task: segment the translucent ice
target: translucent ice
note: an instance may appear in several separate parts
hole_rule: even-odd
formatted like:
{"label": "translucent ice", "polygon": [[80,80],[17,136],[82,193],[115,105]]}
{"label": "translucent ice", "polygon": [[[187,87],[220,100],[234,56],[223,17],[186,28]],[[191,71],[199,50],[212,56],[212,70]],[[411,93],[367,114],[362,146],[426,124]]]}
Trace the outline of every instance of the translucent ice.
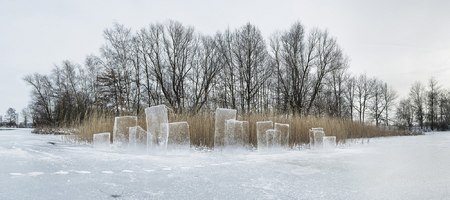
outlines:
{"label": "translucent ice", "polygon": [[230,120],[226,120],[225,126],[224,137],[224,145],[226,149],[233,150],[247,150],[248,148],[249,142],[248,122],[246,121],[239,121],[232,119],[228,119]]}
{"label": "translucent ice", "polygon": [[109,149],[110,145],[110,133],[108,132],[109,133],[104,133],[94,134],[93,137],[93,144],[94,148],[103,149]]}
{"label": "translucent ice", "polygon": [[289,146],[289,124],[285,124],[275,123],[275,130],[277,130],[281,132],[281,146],[284,148],[288,148]]}
{"label": "translucent ice", "polygon": [[215,150],[219,150],[221,151],[224,145],[224,140],[225,124],[226,120],[232,119],[236,119],[236,110],[232,109],[217,108],[216,110],[215,119],[215,129],[214,144],[214,148]]}
{"label": "translucent ice", "polygon": [[273,151],[280,150],[281,148],[281,132],[277,130],[272,129],[268,129],[266,132],[267,148],[269,151]]}
{"label": "translucent ice", "polygon": [[311,150],[314,149],[314,132],[317,131],[323,131],[323,128],[313,128],[309,130],[309,145]]}
{"label": "translucent ice", "polygon": [[267,150],[267,140],[266,131],[270,129],[273,129],[273,122],[271,121],[261,121],[256,123],[257,127],[257,143],[258,151],[261,152]]}
{"label": "translucent ice", "polygon": [[[162,150],[166,150],[167,146],[168,134],[168,114],[165,105],[160,105],[156,106],[153,106],[145,109],[147,124],[147,132],[148,134],[147,139],[147,143],[150,144],[152,143],[157,144],[159,149]],[[150,142],[151,138],[155,138],[155,141],[151,141]],[[163,130],[160,129],[163,128]]]}
{"label": "translucent ice", "polygon": [[115,147],[128,147],[129,137],[129,127],[133,127],[137,125],[137,117],[135,116],[125,116],[121,117],[116,117],[115,120],[114,128],[113,133],[113,143]]}
{"label": "translucent ice", "polygon": [[142,152],[146,152],[147,146],[147,132],[139,126],[135,126],[133,127],[129,127],[129,148],[132,150],[134,150]]}
{"label": "translucent ice", "polygon": [[[189,152],[190,150],[190,135],[189,126],[187,122],[176,122],[174,123],[169,123],[168,125],[169,133],[168,138],[167,149],[170,151],[185,152]],[[164,124],[161,128],[162,131],[165,127]]]}
{"label": "translucent ice", "polygon": [[314,131],[314,150],[319,150],[319,151],[323,149],[323,142],[325,134],[323,131]]}
{"label": "translucent ice", "polygon": [[336,136],[327,136],[323,137],[323,151],[328,152],[333,152],[335,150],[336,144]]}

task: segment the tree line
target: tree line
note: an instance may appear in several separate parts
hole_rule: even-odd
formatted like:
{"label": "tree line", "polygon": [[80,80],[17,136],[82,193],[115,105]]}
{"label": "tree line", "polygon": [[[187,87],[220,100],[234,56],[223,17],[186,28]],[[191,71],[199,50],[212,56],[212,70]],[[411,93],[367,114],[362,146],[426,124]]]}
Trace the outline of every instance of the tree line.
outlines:
{"label": "tree line", "polygon": [[418,81],[413,84],[410,89],[409,95],[405,98],[401,99],[396,109],[396,115],[398,124],[400,127],[412,129],[414,125],[423,130],[429,129],[434,130],[448,130],[450,123],[450,91],[442,88],[438,85],[438,81],[433,77],[428,80],[426,85]]}
{"label": "tree line", "polygon": [[234,30],[229,28],[212,35],[201,34],[192,27],[183,25],[175,20],[164,23],[154,23],[135,32],[121,24],[117,23],[102,32],[106,42],[100,49],[99,55],[88,55],[82,65],[66,60],[55,66],[49,76],[36,73],[25,76],[23,80],[32,87],[30,107],[31,116],[35,125],[57,125],[82,119],[87,114],[94,112],[105,112],[120,115],[141,113],[148,106],[164,104],[177,113],[194,114],[204,111],[213,111],[217,107],[237,109],[240,114],[262,114],[267,113],[286,114],[300,116],[326,116],[363,122],[371,122],[377,125],[389,125],[393,117],[389,115],[397,96],[396,90],[377,78],[369,77],[365,74],[355,75],[348,72],[350,59],[327,30],[313,28],[308,30],[298,21],[287,30],[275,32],[266,42],[257,26],[248,23]]}

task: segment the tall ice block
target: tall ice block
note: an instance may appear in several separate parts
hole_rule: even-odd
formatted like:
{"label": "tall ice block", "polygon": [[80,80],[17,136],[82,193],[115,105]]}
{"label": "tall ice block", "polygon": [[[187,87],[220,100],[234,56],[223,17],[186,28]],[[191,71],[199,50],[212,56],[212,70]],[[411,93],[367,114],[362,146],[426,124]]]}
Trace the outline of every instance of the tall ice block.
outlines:
{"label": "tall ice block", "polygon": [[217,108],[216,110],[215,117],[215,127],[214,146],[214,150],[217,151],[221,151],[224,146],[225,140],[225,126],[226,121],[232,119],[236,119],[236,110],[232,109]]}
{"label": "tall ice block", "polygon": [[273,122],[271,121],[261,121],[256,123],[257,133],[257,147],[259,152],[266,151],[268,150],[267,145],[268,144],[267,139],[266,133],[268,129],[273,129]]}
{"label": "tall ice block", "polygon": [[[166,108],[165,105],[160,105],[156,106],[153,106],[145,109],[147,124],[147,135],[148,133],[147,140],[147,144],[154,144],[158,146],[157,148],[161,150],[166,150],[167,148],[168,132],[168,113]],[[156,139],[153,142],[152,138]],[[163,130],[161,130],[161,127],[163,127]],[[149,145],[148,148],[150,147]]]}
{"label": "tall ice block", "polygon": [[168,139],[167,148],[169,151],[188,152],[190,151],[190,135],[189,126],[187,122],[176,122],[174,123],[170,123],[166,126],[162,125],[161,130],[162,130],[166,127],[168,127],[169,131]]}
{"label": "tall ice block", "polygon": [[137,125],[137,117],[135,116],[125,116],[121,117],[115,117],[115,120],[113,134],[113,142],[114,146],[119,148],[128,147],[129,137],[129,127],[133,127]]}

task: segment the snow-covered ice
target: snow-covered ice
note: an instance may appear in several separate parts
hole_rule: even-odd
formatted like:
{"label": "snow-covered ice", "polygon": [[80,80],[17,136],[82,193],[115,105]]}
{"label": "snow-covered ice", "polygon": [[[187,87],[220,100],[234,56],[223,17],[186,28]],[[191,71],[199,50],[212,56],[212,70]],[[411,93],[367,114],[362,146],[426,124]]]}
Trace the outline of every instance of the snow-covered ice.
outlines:
{"label": "snow-covered ice", "polygon": [[125,116],[121,117],[115,117],[115,120],[113,132],[112,138],[113,136],[113,143],[114,147],[122,148],[127,147],[128,147],[129,137],[129,127],[133,127],[137,125],[137,116]]}
{"label": "snow-covered ice", "polygon": [[215,119],[215,126],[214,145],[214,149],[217,151],[221,151],[224,146],[225,134],[225,124],[227,120],[232,119],[236,119],[236,115],[237,111],[233,109],[216,108]]}
{"label": "snow-covered ice", "polygon": [[[97,151],[90,145],[76,145],[62,142],[58,136],[31,134],[31,129],[0,131],[0,199],[112,199],[116,197],[120,199],[450,199],[450,169],[450,132],[440,132],[427,135],[381,138],[348,141],[346,145],[339,144],[333,153],[314,152],[309,150],[289,150],[268,154],[260,154],[256,152],[236,155],[207,153],[193,153],[189,156],[181,155],[162,155],[156,156],[128,153],[121,151]],[[56,145],[48,144],[53,141]]]}

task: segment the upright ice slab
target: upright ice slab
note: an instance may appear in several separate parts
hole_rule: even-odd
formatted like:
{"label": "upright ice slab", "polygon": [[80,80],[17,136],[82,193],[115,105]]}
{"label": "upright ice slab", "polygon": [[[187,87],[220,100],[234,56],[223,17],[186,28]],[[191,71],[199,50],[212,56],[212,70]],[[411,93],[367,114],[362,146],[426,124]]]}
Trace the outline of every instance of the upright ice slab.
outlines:
{"label": "upright ice slab", "polygon": [[249,144],[249,126],[248,121],[238,121],[234,119],[228,119],[230,120],[226,120],[225,124],[224,139],[224,147],[228,150],[248,150]]}
{"label": "upright ice slab", "polygon": [[187,122],[176,122],[174,123],[170,123],[166,126],[162,125],[161,130],[164,130],[165,127],[168,127],[169,131],[167,147],[168,151],[187,152],[191,151],[190,150],[190,135],[189,126]]}
{"label": "upright ice slab", "polygon": [[[147,124],[147,132],[148,134],[147,139],[148,149],[151,145],[148,144],[156,144],[158,149],[161,150],[166,150],[167,148],[168,132],[169,131],[168,126],[168,113],[166,108],[165,105],[159,105],[157,106],[153,106],[145,109]],[[162,126],[163,130],[160,130]],[[153,137],[156,140],[152,140]]]}
{"label": "upright ice slab", "polygon": [[270,129],[273,129],[273,122],[271,121],[261,121],[256,123],[257,133],[257,147],[259,152],[266,151],[268,150],[267,145],[268,144],[267,140],[266,131]]}
{"label": "upright ice slab", "polygon": [[275,123],[275,130],[277,130],[281,132],[281,146],[284,148],[289,148],[289,124],[287,124]]}
{"label": "upright ice slab", "polygon": [[309,130],[309,145],[311,150],[315,149],[314,148],[314,132],[317,131],[323,131],[323,128],[313,128]]}
{"label": "upright ice slab", "polygon": [[314,150],[319,150],[317,151],[323,150],[323,144],[325,133],[322,131],[315,131],[314,134]]}
{"label": "upright ice slab", "polygon": [[102,133],[94,134],[93,137],[93,147],[97,149],[109,149],[110,147],[110,134],[109,132],[107,133]]}
{"label": "upright ice slab", "polygon": [[214,149],[217,151],[221,151],[224,146],[225,128],[225,126],[226,120],[235,119],[236,119],[236,110],[232,109],[217,108],[216,110],[215,121],[215,128],[214,145]]}
{"label": "upright ice slab", "polygon": [[266,132],[267,148],[269,151],[273,151],[280,150],[281,148],[281,132],[277,130],[273,129],[268,129]]}
{"label": "upright ice slab", "polygon": [[129,127],[133,127],[137,125],[137,117],[135,116],[125,116],[121,117],[115,117],[115,121],[113,133],[113,142],[114,146],[119,148],[128,147],[129,137]]}
{"label": "upright ice slab", "polygon": [[327,136],[323,137],[323,151],[326,152],[333,152],[335,150],[336,146],[336,136]]}
{"label": "upright ice slab", "polygon": [[132,151],[133,150],[141,152],[146,152],[147,146],[147,132],[139,126],[135,126],[133,127],[129,127],[129,147]]}

